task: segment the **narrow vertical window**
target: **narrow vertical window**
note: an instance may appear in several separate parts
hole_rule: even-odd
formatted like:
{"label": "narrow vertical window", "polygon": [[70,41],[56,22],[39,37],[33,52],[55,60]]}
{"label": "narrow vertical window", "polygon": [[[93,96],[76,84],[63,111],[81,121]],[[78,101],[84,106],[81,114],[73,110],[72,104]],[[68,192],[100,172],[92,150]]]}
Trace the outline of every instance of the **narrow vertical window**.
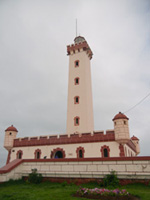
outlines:
{"label": "narrow vertical window", "polygon": [[79,60],[77,60],[73,63],[75,63],[75,67],[79,67]]}
{"label": "narrow vertical window", "polygon": [[77,76],[74,80],[74,84],[77,85],[79,85],[79,78]]}
{"label": "narrow vertical window", "polygon": [[81,149],[79,151],[79,158],[83,158],[83,153]]}
{"label": "narrow vertical window", "polygon": [[79,96],[75,96],[77,97],[74,97],[74,104],[79,104]]}
{"label": "narrow vertical window", "polygon": [[17,160],[18,159],[22,159],[23,151],[21,150],[19,150],[16,155]]}
{"label": "narrow vertical window", "polygon": [[108,150],[106,149],[102,150],[104,151],[103,154],[104,152],[104,157],[108,157]]}
{"label": "narrow vertical window", "polygon": [[79,126],[80,117],[79,119],[79,117],[75,117],[74,120],[74,124],[75,126]]}
{"label": "narrow vertical window", "polygon": [[104,157],[110,157],[110,150],[109,146],[104,145],[103,147],[102,145],[100,152],[101,150],[101,156]]}
{"label": "narrow vertical window", "polygon": [[41,151],[42,150],[39,149],[35,150],[34,156],[35,154],[35,159],[40,159],[41,157]]}
{"label": "narrow vertical window", "polygon": [[84,147],[81,147],[81,146],[76,149],[77,158],[84,158],[84,155],[85,151]]}

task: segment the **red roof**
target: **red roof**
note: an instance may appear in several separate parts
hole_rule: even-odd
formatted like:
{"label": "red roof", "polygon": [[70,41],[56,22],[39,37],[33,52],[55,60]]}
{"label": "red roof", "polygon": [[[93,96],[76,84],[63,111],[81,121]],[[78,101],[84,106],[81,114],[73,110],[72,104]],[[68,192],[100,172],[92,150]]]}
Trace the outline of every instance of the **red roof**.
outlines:
{"label": "red roof", "polygon": [[13,131],[18,132],[18,130],[12,125],[5,130],[6,131]]}
{"label": "red roof", "polygon": [[116,115],[115,116],[113,119],[113,121],[117,119],[128,119],[126,120],[130,119],[125,115],[122,113],[120,112]]}
{"label": "red roof", "polygon": [[135,136],[133,135],[131,138],[131,140],[140,140]]}

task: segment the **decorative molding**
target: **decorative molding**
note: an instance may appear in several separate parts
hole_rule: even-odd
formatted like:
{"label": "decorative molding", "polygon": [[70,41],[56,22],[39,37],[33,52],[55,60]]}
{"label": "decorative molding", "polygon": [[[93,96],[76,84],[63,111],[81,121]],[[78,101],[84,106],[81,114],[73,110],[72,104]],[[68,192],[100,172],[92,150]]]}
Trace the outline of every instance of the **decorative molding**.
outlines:
{"label": "decorative molding", "polygon": [[79,135],[77,134],[71,134],[69,138],[68,135],[64,135],[62,136],[60,135],[59,139],[56,134],[56,136],[43,137],[37,138],[39,137],[29,138],[14,139],[14,142],[13,147],[21,147],[36,146],[53,145],[73,144],[88,143],[102,142],[106,142],[115,141],[115,135],[113,131],[109,132],[107,131],[105,136],[103,132],[94,132],[94,133],[92,136],[91,133],[82,133],[79,138]]}
{"label": "decorative molding", "polygon": [[68,55],[70,55],[72,51],[75,55],[76,50],[78,52],[82,49],[84,52],[85,50],[87,54],[90,59],[92,59],[93,54],[87,42],[85,40],[84,42],[77,44],[68,45],[67,47],[67,51]]}
{"label": "decorative molding", "polygon": [[[61,151],[63,156],[62,160],[63,159],[66,157],[65,151],[61,148],[56,148],[55,150],[54,148],[52,152],[51,150],[51,153],[50,158],[55,159],[54,157],[56,153],[56,152]],[[60,158],[59,157],[59,159],[60,159]]]}

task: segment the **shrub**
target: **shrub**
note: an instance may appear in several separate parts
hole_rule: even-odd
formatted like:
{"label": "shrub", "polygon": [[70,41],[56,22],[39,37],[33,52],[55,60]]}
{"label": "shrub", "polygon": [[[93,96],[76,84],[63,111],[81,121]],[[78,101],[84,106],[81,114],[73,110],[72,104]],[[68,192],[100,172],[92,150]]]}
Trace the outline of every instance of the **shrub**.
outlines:
{"label": "shrub", "polygon": [[34,183],[37,184],[42,182],[42,174],[37,173],[37,169],[32,169],[32,173],[29,174],[28,180],[30,183]]}
{"label": "shrub", "polygon": [[114,187],[119,186],[119,179],[118,179],[116,174],[115,171],[111,171],[111,173],[105,176],[101,184],[102,186],[107,187],[109,186]]}
{"label": "shrub", "polygon": [[62,187],[64,187],[68,185],[67,181],[65,181],[61,183]]}

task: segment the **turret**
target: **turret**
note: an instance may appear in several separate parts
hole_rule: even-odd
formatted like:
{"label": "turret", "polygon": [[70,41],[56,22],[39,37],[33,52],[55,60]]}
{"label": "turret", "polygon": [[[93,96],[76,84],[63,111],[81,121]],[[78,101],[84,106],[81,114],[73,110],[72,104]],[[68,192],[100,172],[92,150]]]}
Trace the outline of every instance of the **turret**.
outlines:
{"label": "turret", "polygon": [[15,140],[18,131],[13,125],[9,127],[5,130],[5,134],[4,147],[5,148],[9,151],[10,151],[13,146],[14,138]]}
{"label": "turret", "polygon": [[118,143],[123,144],[127,143],[130,140],[129,131],[128,121],[129,119],[127,116],[120,112],[113,118],[114,124],[115,139]]}
{"label": "turret", "polygon": [[136,150],[137,156],[140,152],[139,140],[136,136],[132,136],[131,139],[133,143],[134,143],[136,147]]}

